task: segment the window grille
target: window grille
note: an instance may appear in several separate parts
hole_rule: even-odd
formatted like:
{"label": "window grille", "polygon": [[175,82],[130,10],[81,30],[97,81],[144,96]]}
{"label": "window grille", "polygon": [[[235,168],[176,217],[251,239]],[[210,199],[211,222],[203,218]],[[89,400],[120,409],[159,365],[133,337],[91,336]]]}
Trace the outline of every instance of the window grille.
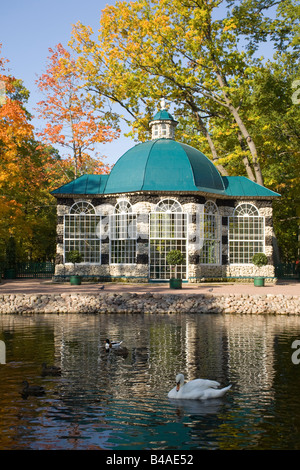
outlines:
{"label": "window grille", "polygon": [[153,135],[154,137],[158,137],[159,133],[159,126],[156,124],[154,124],[153,127]]}
{"label": "window grille", "polygon": [[168,212],[166,213],[173,212],[182,212],[182,208],[179,202],[175,200],[171,199],[164,199],[158,203],[155,209],[156,212]]}
{"label": "window grille", "polygon": [[100,228],[102,216],[93,214],[87,214],[83,213],[81,214],[73,214],[65,215],[64,226],[64,248],[65,256],[69,251],[78,250],[83,256],[83,262],[90,263],[101,263],[101,251]]}
{"label": "window grille", "polygon": [[238,205],[233,216],[229,217],[229,231],[228,235],[229,251],[229,262],[233,264],[247,264],[252,262],[252,258],[255,253],[264,252],[264,217],[260,216],[257,208],[253,204],[247,203]]}
{"label": "window grille", "polygon": [[136,214],[132,214],[132,207],[128,201],[119,201],[115,207],[115,213],[110,216],[110,260],[111,264],[131,264],[136,263],[136,241],[137,237]]}
{"label": "window grille", "polygon": [[95,214],[95,210],[94,206],[90,203],[86,201],[79,201],[75,203],[74,203],[72,207],[70,209],[70,214]]}
{"label": "window grille", "polygon": [[200,218],[200,264],[220,264],[221,236],[221,231],[220,218],[217,206],[213,201],[207,201],[204,206],[204,212]]}
{"label": "window grille", "polygon": [[166,256],[168,252],[175,249],[181,251],[185,259],[182,265],[177,266],[177,275],[180,275],[182,279],[187,279],[187,273],[186,259],[187,251],[187,214],[182,212],[181,205],[175,200],[169,199],[165,199],[156,206],[155,212],[150,214],[150,278],[163,280],[171,278],[171,268],[166,261]]}

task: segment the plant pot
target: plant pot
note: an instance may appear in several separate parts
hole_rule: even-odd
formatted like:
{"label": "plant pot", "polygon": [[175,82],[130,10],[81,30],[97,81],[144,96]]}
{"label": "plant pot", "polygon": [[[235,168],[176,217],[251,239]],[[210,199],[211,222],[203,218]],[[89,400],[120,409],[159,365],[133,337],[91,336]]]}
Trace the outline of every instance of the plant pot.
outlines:
{"label": "plant pot", "polygon": [[175,289],[181,289],[182,287],[182,280],[177,278],[171,278],[169,284],[170,288]]}
{"label": "plant pot", "polygon": [[263,277],[255,277],[254,280],[254,286],[260,287],[265,285],[264,284],[265,278]]}
{"label": "plant pot", "polygon": [[4,270],[4,278],[7,279],[16,279],[16,272],[14,268],[9,268]]}
{"label": "plant pot", "polygon": [[71,275],[70,278],[70,284],[73,285],[81,285],[81,276],[77,275]]}

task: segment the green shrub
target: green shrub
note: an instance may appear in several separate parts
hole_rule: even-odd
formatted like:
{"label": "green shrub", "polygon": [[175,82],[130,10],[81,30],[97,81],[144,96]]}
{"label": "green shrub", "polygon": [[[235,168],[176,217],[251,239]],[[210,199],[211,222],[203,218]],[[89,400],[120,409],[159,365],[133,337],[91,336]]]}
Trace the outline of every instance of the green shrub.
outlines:
{"label": "green shrub", "polygon": [[169,265],[174,266],[182,264],[184,261],[184,257],[180,250],[172,250],[168,252],[166,256],[166,260]]}
{"label": "green shrub", "polygon": [[71,251],[66,254],[66,261],[69,262],[73,263],[75,266],[75,263],[79,263],[83,261],[83,256],[79,251],[75,250]]}
{"label": "green shrub", "polygon": [[268,259],[266,255],[263,253],[256,253],[252,258],[252,263],[257,266],[260,267],[261,267],[267,264],[268,263]]}

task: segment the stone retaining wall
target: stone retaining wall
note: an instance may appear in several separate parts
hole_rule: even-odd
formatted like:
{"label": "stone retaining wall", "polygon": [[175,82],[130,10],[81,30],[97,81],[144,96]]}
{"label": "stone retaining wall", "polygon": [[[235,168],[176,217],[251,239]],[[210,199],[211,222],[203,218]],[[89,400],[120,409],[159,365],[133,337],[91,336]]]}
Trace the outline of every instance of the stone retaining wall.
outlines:
{"label": "stone retaining wall", "polygon": [[61,294],[6,294],[0,295],[0,314],[32,314],[59,313],[75,314],[128,313],[132,314],[147,313],[164,313],[168,314],[177,313],[218,313],[261,314],[300,315],[300,296],[284,295],[244,295],[240,294],[222,295],[205,294],[201,295],[167,294],[141,294],[129,293],[85,294],[63,293]]}

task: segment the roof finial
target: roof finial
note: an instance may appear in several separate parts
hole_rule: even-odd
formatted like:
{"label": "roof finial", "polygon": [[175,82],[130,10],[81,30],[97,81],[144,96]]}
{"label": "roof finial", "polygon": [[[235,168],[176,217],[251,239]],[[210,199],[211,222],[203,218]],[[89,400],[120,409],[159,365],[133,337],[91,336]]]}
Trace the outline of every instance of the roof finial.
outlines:
{"label": "roof finial", "polygon": [[166,104],[165,99],[166,98],[162,97],[160,102],[161,110],[165,110],[166,108]]}

